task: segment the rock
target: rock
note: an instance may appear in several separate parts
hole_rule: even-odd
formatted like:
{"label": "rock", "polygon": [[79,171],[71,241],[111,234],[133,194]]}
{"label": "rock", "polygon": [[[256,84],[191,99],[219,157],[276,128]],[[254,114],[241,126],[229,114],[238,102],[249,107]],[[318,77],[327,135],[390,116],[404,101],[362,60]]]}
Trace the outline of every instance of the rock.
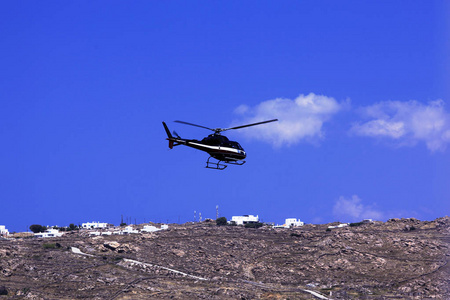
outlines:
{"label": "rock", "polygon": [[426,230],[429,229],[435,229],[437,226],[435,222],[431,222],[428,224],[426,224],[420,227],[420,229]]}
{"label": "rock", "polygon": [[6,268],[2,270],[2,274],[0,275],[3,275],[5,277],[9,277],[13,274],[12,273],[11,269],[7,268]]}
{"label": "rock", "polygon": [[0,258],[2,257],[6,257],[11,255],[11,254],[10,250],[6,249],[0,249]]}
{"label": "rock", "polygon": [[114,241],[112,242],[105,243],[102,245],[107,248],[114,251],[119,247],[120,247],[120,243]]}
{"label": "rock", "polygon": [[172,252],[174,254],[179,257],[183,257],[185,256],[185,252],[182,250],[177,249],[173,249]]}

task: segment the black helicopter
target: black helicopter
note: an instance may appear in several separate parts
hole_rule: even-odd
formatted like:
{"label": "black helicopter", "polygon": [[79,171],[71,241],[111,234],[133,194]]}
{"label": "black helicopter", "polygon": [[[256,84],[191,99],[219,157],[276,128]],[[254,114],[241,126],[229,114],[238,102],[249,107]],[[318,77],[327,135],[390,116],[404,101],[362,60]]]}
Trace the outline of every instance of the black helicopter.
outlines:
{"label": "black helicopter", "polygon": [[[174,131],[172,135],[165,122],[162,122],[168,137],[169,147],[171,150],[174,146],[183,145],[207,152],[210,156],[206,163],[206,168],[222,170],[228,166],[220,163],[223,162],[228,164],[241,165],[245,164],[246,153],[239,143],[235,141],[231,141],[225,136],[221,135],[221,132],[234,129],[238,129],[278,121],[278,119],[273,119],[265,121],[244,125],[228,128],[211,128],[182,121],[173,121],[179,123],[194,126],[210,130],[214,132],[201,140],[201,141],[194,139],[183,139]],[[211,158],[218,160],[216,161],[210,161]]]}

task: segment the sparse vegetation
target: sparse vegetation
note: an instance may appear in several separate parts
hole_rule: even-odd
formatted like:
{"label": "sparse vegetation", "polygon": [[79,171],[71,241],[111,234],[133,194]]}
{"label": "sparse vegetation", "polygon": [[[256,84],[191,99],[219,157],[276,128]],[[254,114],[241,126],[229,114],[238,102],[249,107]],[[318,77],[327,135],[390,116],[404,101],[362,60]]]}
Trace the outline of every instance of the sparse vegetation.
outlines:
{"label": "sparse vegetation", "polygon": [[78,230],[79,229],[75,224],[71,223],[67,229],[69,231]]}
{"label": "sparse vegetation", "polygon": [[[208,299],[212,296],[218,299],[256,299],[260,298],[287,299],[313,299],[304,289],[319,292],[334,299],[365,299],[370,300],[390,298],[405,299],[415,298],[430,299],[450,299],[447,286],[448,270],[448,239],[450,232],[450,218],[446,217],[430,222],[407,220],[396,222],[380,222],[324,232],[330,224],[306,225],[300,229],[276,230],[266,227],[259,229],[247,229],[242,226],[217,226],[213,223],[198,222],[172,226],[171,230],[154,233],[150,238],[137,235],[113,235],[101,238],[89,237],[85,231],[75,232],[57,238],[42,240],[32,239],[16,241],[0,240],[0,267],[2,278],[0,286],[5,285],[11,295],[24,297],[23,287],[30,287],[30,297],[61,299],[68,295],[89,299],[120,299],[132,295],[134,299],[170,298],[189,299]],[[186,277],[163,268],[167,268],[208,279],[203,281],[185,279]],[[76,247],[89,256],[72,253],[71,247]],[[94,283],[87,290],[84,283]],[[146,263],[141,266],[132,261]]]}
{"label": "sparse vegetation", "polygon": [[43,232],[47,230],[46,226],[43,226],[38,224],[34,224],[29,227],[29,229],[34,233],[38,233]]}
{"label": "sparse vegetation", "polygon": [[53,249],[57,248],[56,244],[54,243],[45,243],[42,245],[44,249]]}
{"label": "sparse vegetation", "polygon": [[360,226],[364,224],[363,222],[359,222],[355,223],[350,223],[349,226],[351,227],[355,227]]}
{"label": "sparse vegetation", "polygon": [[8,291],[5,286],[0,286],[0,295],[8,295]]}
{"label": "sparse vegetation", "polygon": [[251,222],[253,223],[248,223],[243,226],[246,228],[259,228],[263,226],[263,223],[259,222],[253,222],[255,223]]}
{"label": "sparse vegetation", "polygon": [[216,219],[216,223],[218,226],[222,226],[227,225],[227,221],[226,217],[220,217]]}

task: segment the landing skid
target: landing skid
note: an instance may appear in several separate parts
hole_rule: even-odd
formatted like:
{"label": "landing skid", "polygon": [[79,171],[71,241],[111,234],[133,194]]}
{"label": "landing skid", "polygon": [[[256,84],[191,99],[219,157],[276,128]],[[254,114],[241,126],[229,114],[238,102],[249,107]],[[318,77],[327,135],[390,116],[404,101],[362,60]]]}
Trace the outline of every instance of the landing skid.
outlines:
{"label": "landing skid", "polygon": [[212,157],[209,157],[206,163],[206,168],[221,170],[223,170],[227,168],[227,165],[223,164],[223,163],[235,165],[241,165],[245,164],[245,161],[225,161],[217,160],[217,162],[215,161],[210,161],[211,158],[216,159],[211,156]]}
{"label": "landing skid", "polygon": [[213,157],[209,157],[206,163],[207,163],[206,168],[221,170],[225,170],[223,169],[227,168],[227,165],[221,164],[221,162],[219,159],[217,162],[211,161],[209,160]]}
{"label": "landing skid", "polygon": [[246,163],[246,161],[227,161],[224,163],[226,163],[234,165],[238,165],[240,166]]}

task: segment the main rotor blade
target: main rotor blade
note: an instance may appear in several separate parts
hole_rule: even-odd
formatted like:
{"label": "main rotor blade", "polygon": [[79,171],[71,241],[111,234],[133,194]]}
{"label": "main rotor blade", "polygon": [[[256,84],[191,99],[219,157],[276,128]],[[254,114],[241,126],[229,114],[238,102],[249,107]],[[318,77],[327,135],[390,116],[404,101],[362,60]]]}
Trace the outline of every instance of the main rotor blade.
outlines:
{"label": "main rotor blade", "polygon": [[203,126],[195,124],[182,121],[176,120],[177,121],[173,121],[179,123],[193,126],[202,128],[207,129],[213,131],[215,131],[215,129],[213,129]]}
{"label": "main rotor blade", "polygon": [[272,122],[278,121],[278,119],[271,119],[273,120],[269,120],[255,123],[239,126],[228,128],[227,129],[223,129],[223,131],[228,130],[234,129],[238,129],[247,127],[259,125]]}

